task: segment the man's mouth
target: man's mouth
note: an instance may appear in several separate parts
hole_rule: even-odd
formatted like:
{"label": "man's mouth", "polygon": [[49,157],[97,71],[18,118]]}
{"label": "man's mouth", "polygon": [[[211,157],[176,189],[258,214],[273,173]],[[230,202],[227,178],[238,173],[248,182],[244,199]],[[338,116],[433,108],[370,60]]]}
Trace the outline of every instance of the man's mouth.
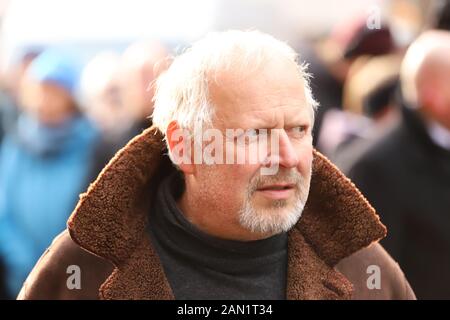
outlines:
{"label": "man's mouth", "polygon": [[256,191],[257,191],[264,196],[271,199],[275,200],[286,199],[290,197],[295,188],[295,184],[279,183],[281,184],[274,184],[263,186],[257,189]]}

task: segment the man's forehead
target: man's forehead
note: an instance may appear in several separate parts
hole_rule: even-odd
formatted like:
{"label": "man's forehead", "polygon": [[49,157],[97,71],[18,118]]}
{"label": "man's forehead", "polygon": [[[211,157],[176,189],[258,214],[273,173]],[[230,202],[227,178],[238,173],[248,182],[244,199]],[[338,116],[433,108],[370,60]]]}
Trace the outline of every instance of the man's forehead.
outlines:
{"label": "man's forehead", "polygon": [[217,76],[215,81],[210,82],[210,94],[217,118],[224,124],[229,123],[234,123],[240,120],[249,120],[253,118],[263,119],[273,123],[278,116],[277,113],[282,113],[291,117],[298,117],[308,113],[310,107],[308,106],[305,95],[304,81],[295,66],[291,65],[285,65],[277,68],[271,66],[247,73],[240,71],[235,72],[229,71]]}
{"label": "man's forehead", "polygon": [[296,63],[283,57],[280,58],[267,60],[256,66],[246,66],[232,65],[220,70],[217,70],[209,75],[210,85],[212,85],[213,89],[227,89],[224,91],[231,91],[239,92],[243,90],[243,85],[247,88],[258,87],[264,84],[271,84],[275,86],[278,84],[285,86],[287,82],[291,85],[303,86],[303,79]]}

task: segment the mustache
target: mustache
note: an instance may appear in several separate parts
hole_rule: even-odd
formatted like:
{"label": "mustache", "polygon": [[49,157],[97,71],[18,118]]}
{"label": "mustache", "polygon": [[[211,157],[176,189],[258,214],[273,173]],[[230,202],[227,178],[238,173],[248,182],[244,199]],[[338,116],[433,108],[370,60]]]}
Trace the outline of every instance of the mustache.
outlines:
{"label": "mustache", "polygon": [[285,170],[284,171],[280,170],[276,175],[259,175],[252,178],[250,182],[250,193],[254,192],[258,189],[264,186],[275,184],[282,183],[292,184],[298,187],[304,182],[304,178],[298,171],[294,169]]}

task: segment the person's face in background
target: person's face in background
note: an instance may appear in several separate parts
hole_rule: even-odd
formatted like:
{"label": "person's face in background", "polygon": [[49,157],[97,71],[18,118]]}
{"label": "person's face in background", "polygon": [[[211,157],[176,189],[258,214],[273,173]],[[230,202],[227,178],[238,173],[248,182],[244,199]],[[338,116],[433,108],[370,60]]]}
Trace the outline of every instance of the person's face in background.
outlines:
{"label": "person's face in background", "polygon": [[52,82],[37,82],[27,78],[21,86],[21,93],[22,103],[24,107],[24,111],[34,116],[41,123],[48,126],[57,126],[69,119],[76,113],[76,108],[75,103],[70,93],[62,87]]}
{"label": "person's face in background", "polygon": [[130,46],[123,54],[120,75],[120,81],[122,102],[134,121],[142,121],[151,115],[153,110],[153,102],[154,88],[153,84],[156,79],[168,66],[166,49],[160,43],[138,43]]}
{"label": "person's face in background", "polygon": [[123,101],[133,119],[144,119],[151,114],[153,106],[152,100],[153,96],[153,90],[151,84],[154,78],[153,65],[146,63],[140,66],[135,66],[123,71],[122,75],[121,84]]}
{"label": "person's face in background", "polygon": [[109,134],[120,133],[123,129],[128,127],[131,121],[128,111],[124,106],[122,100],[119,86],[116,82],[112,81],[93,96],[89,106],[88,114],[97,124],[101,130]]}
{"label": "person's face in background", "polygon": [[[450,130],[450,62],[447,61],[441,65],[439,69],[436,69],[432,77],[428,77],[425,79],[419,79],[419,100],[423,106],[423,111],[425,115]],[[445,59],[441,60],[445,62]]]}

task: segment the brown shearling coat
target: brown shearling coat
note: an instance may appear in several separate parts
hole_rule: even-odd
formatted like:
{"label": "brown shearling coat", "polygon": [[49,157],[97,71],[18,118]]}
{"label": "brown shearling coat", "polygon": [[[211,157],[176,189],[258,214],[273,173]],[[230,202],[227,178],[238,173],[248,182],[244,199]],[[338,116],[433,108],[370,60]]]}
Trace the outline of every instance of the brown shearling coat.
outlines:
{"label": "brown shearling coat", "polygon": [[[158,257],[146,231],[148,213],[152,204],[152,196],[161,178],[174,169],[166,155],[162,135],[155,129],[148,129],[132,140],[112,159],[86,193],[82,194],[79,202],[69,219],[67,230],[56,238],[40,259],[26,281],[17,299],[173,299],[174,297]],[[309,198],[301,219],[289,233],[288,244],[287,299],[415,299],[414,294],[399,267],[377,242],[387,234],[374,210],[350,180],[346,177],[320,153],[314,151],[313,173]],[[371,264],[380,267],[381,289],[369,289],[366,282],[370,276],[367,269]],[[79,265],[81,273],[81,288],[69,289],[66,283],[71,275],[67,268],[72,265]]]}

